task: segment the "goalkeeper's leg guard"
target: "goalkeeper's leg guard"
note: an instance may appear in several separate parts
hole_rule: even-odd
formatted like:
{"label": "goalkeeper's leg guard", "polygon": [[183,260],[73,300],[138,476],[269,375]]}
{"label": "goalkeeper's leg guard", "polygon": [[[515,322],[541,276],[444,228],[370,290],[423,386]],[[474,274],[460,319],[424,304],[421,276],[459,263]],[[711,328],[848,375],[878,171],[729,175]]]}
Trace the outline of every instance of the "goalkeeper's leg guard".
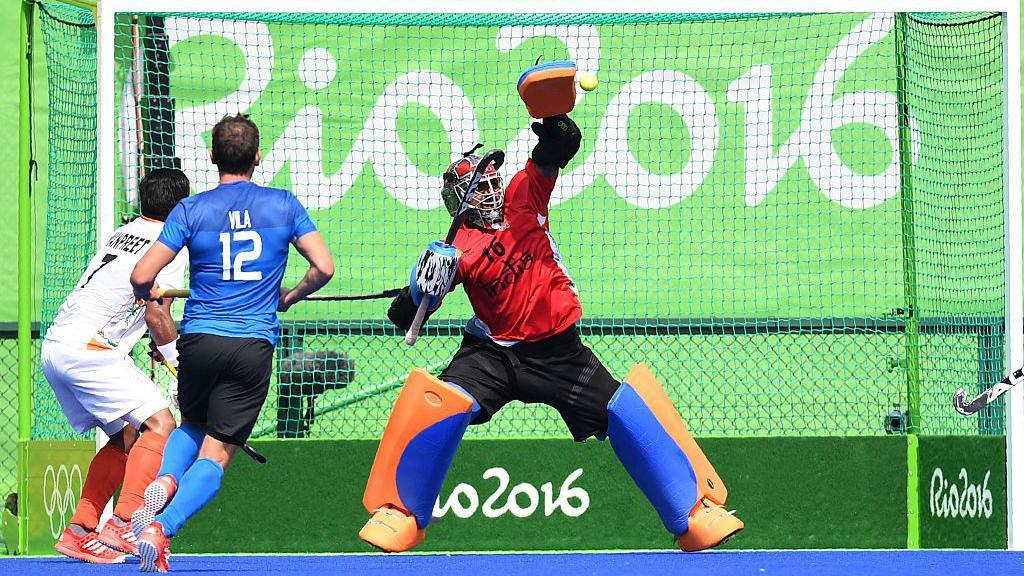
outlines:
{"label": "goalkeeper's leg guard", "polygon": [[382,437],[367,484],[363,499],[364,507],[374,515],[360,532],[360,538],[385,551],[396,552],[408,550],[421,542],[432,516],[433,507],[459,443],[470,421],[479,409],[475,400],[458,386],[440,381],[421,369],[413,369],[398,397]]}
{"label": "goalkeeper's leg guard", "polygon": [[677,537],[677,543],[683,550],[694,551],[709,548],[720,544],[743,528],[743,523],[722,508],[728,495],[726,487],[690,433],[661,386],[646,366],[636,365],[608,403],[608,435],[614,450],[628,472],[653,505],[666,528]]}

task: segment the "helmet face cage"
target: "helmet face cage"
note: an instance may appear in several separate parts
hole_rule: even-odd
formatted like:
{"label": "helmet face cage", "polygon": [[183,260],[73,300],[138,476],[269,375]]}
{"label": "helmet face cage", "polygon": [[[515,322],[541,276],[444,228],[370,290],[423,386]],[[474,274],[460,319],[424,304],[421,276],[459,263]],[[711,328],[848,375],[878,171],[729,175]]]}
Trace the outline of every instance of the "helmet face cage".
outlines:
{"label": "helmet face cage", "polygon": [[[499,172],[490,166],[483,173],[475,191],[471,198],[466,218],[471,223],[478,226],[495,228],[500,226],[504,221],[503,209],[504,203],[504,189],[502,177]],[[452,163],[445,172],[442,196],[446,207],[452,216],[456,214],[467,192],[474,171],[482,159],[475,155],[469,155]]]}

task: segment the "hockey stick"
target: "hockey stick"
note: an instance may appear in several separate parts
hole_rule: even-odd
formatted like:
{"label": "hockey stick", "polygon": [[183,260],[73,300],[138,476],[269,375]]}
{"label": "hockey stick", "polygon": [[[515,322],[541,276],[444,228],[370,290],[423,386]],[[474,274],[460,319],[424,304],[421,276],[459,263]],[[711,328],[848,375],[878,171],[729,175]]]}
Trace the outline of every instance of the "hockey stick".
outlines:
{"label": "hockey stick", "polygon": [[986,406],[993,402],[1016,385],[1024,381],[1024,369],[1017,369],[992,386],[985,390],[968,402],[966,400],[967,394],[965,389],[959,388],[953,396],[954,407],[957,412],[963,415],[971,415],[976,413]]}
{"label": "hockey stick", "polygon": [[[263,464],[267,463],[267,458],[253,448],[247,443],[243,443],[241,447],[245,453],[258,463]],[[165,359],[163,359],[162,364],[176,379],[178,376],[178,370]]]}
{"label": "hockey stick", "polygon": [[[356,295],[320,295],[314,294],[302,299],[305,301],[343,301],[364,300],[388,298],[393,298],[401,293],[401,288],[392,288],[375,293]],[[190,298],[190,290],[186,289],[180,290],[176,290],[168,289],[159,291],[161,297],[176,298]]]}
{"label": "hockey stick", "polygon": [[[475,193],[483,174],[489,165],[493,163],[495,170],[501,167],[505,158],[504,152],[499,149],[492,149],[482,158],[475,168],[464,196],[454,217],[444,241],[446,245],[451,245],[466,216],[468,210],[470,206],[469,201]],[[412,323],[405,337],[405,343],[410,346],[414,345],[424,322],[430,299],[424,295],[418,307]]]}

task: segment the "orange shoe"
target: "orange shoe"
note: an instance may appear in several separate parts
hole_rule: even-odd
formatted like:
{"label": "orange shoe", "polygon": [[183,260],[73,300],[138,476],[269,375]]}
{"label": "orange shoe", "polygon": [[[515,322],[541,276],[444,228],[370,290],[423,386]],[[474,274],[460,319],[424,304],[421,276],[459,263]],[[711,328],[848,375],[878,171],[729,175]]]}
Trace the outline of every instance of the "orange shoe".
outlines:
{"label": "orange shoe", "polygon": [[409,550],[422,542],[425,536],[425,529],[419,529],[415,518],[395,508],[386,507],[377,509],[373,515],[359,532],[359,537],[368,543],[386,552],[401,552]]}
{"label": "orange shoe", "polygon": [[154,521],[142,532],[137,541],[140,560],[140,572],[159,572],[164,573],[168,572],[170,552],[169,547],[170,540],[164,533],[162,523]]}
{"label": "orange shoe", "polygon": [[144,504],[132,514],[131,523],[132,530],[137,539],[142,533],[154,520],[157,514],[159,514],[173,497],[177,488],[177,484],[174,478],[168,474],[157,478],[147,486],[144,492]]}
{"label": "orange shoe", "polygon": [[125,562],[125,555],[109,548],[99,540],[95,531],[87,531],[78,525],[70,525],[63,532],[54,547],[56,551],[68,557],[96,564],[116,564]]}
{"label": "orange shoe", "polygon": [[715,547],[725,542],[744,528],[744,523],[738,518],[721,506],[704,497],[698,504],[695,510],[690,514],[687,532],[681,534],[676,537],[676,542],[680,549],[689,552],[695,552]]}
{"label": "orange shoe", "polygon": [[98,538],[103,544],[112,549],[127,554],[138,555],[138,551],[136,543],[137,539],[133,531],[130,523],[114,516],[104,524],[103,528],[99,531]]}

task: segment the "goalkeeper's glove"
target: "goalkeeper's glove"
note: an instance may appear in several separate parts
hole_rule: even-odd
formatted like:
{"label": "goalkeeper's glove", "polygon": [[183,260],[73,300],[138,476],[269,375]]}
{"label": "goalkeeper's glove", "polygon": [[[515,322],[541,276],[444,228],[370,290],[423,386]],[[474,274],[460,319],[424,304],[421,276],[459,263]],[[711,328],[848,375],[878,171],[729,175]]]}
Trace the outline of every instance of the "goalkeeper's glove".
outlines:
{"label": "goalkeeper's glove", "polygon": [[581,141],[581,132],[573,120],[566,115],[564,114],[542,119],[544,123],[534,122],[531,127],[534,133],[538,136],[539,140],[532,153],[532,159],[538,164],[548,166],[557,166],[563,169],[579,150]]}

